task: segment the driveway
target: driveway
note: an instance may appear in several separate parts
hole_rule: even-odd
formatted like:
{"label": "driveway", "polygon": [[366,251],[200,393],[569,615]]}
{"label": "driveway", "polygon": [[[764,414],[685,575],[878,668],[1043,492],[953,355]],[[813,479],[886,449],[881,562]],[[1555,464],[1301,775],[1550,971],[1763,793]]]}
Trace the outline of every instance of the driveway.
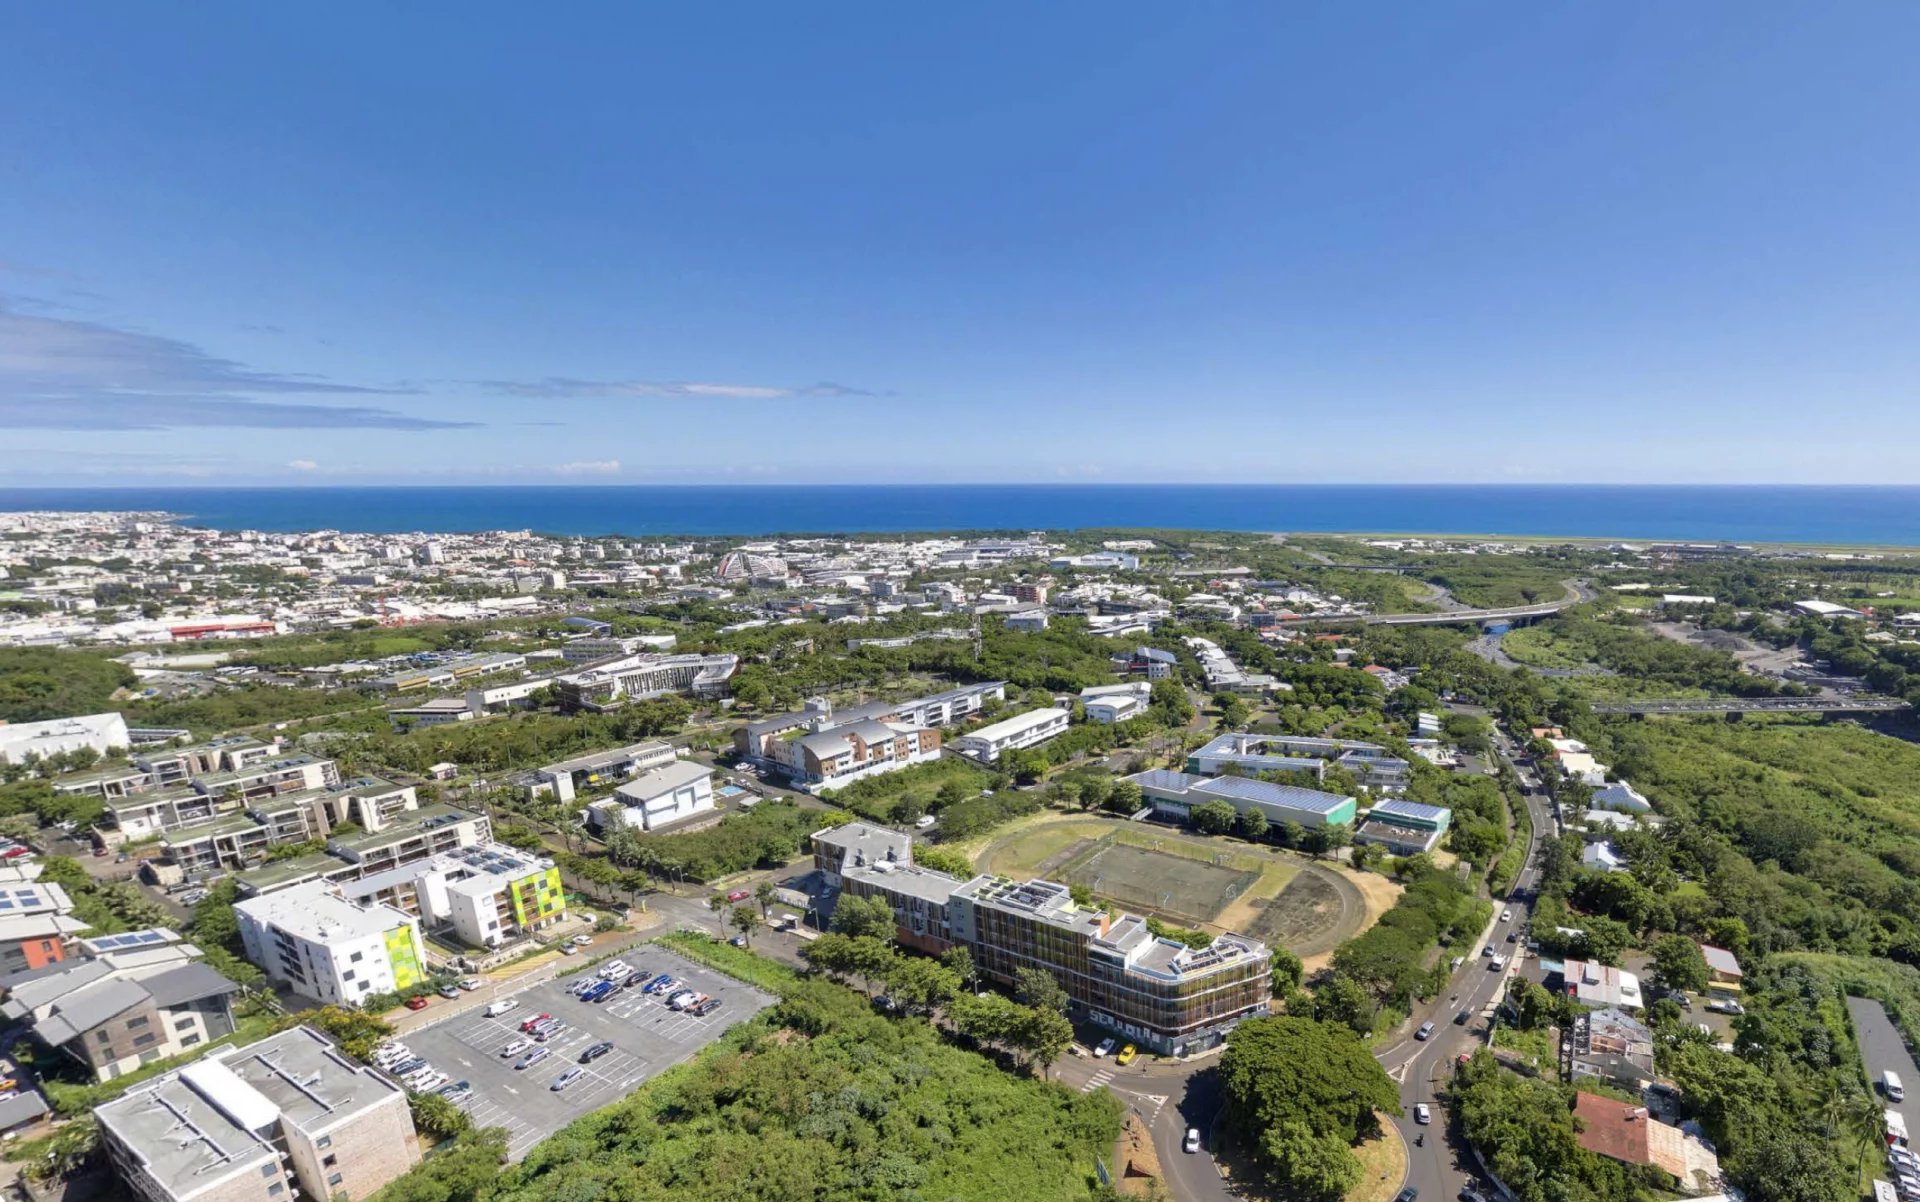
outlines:
{"label": "driveway", "polygon": [[[1916,1082],[1920,1082],[1920,1073],[1904,1039],[1879,1002],[1851,996],[1846,999],[1850,1017],[1854,1026],[1866,1074],[1883,1106],[1901,1115],[1911,1133],[1920,1117],[1920,1103],[1916,1103]],[[1899,1075],[1906,1090],[1906,1101],[1894,1103],[1879,1094],[1881,1074],[1890,1068]]]}

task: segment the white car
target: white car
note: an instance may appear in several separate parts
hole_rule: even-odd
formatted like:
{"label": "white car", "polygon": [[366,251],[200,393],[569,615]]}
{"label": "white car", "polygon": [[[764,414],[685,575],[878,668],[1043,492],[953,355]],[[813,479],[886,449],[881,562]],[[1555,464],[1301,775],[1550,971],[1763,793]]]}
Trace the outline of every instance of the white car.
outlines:
{"label": "white car", "polygon": [[1109,1037],[1101,1041],[1094,1050],[1094,1057],[1099,1058],[1104,1057],[1112,1053],[1117,1046],[1116,1039]]}
{"label": "white car", "polygon": [[518,1055],[533,1046],[533,1040],[525,1038],[518,1038],[505,1045],[499,1054],[503,1058],[508,1058]]}
{"label": "white car", "polygon": [[1502,910],[1501,917],[1502,923],[1512,921],[1512,912],[1510,908],[1506,908]]}
{"label": "white car", "polygon": [[1417,1125],[1428,1125],[1431,1121],[1431,1112],[1429,1106],[1423,1102],[1414,1106],[1414,1117]]}
{"label": "white car", "polygon": [[1507,959],[1505,955],[1495,955],[1490,964],[1490,971],[1497,971],[1503,970],[1506,965]]}
{"label": "white car", "polygon": [[1190,1154],[1199,1152],[1201,1138],[1199,1130],[1193,1127],[1189,1127],[1186,1132],[1183,1144],[1184,1151]]}
{"label": "white car", "polygon": [[409,1087],[416,1092],[426,1093],[436,1090],[440,1087],[449,1083],[450,1078],[443,1072],[429,1068],[409,1081]]}
{"label": "white car", "polygon": [[582,947],[589,945],[593,941],[593,936],[589,934],[575,935],[570,941],[573,946]]}
{"label": "white car", "polygon": [[474,991],[480,989],[483,983],[481,979],[476,977],[461,978],[457,983],[459,988],[464,991]]}
{"label": "white car", "polygon": [[609,969],[601,971],[601,978],[617,984],[632,976],[634,969],[624,964],[617,963]]}
{"label": "white car", "polygon": [[488,1017],[495,1017],[509,1012],[519,1007],[520,1003],[517,998],[507,998],[492,1002],[485,1008],[484,1015]]}

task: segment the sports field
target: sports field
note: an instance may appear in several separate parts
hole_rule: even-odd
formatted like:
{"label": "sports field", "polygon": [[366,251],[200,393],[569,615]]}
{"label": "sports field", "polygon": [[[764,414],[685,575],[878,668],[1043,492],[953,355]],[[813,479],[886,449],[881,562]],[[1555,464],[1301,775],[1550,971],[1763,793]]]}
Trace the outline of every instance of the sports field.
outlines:
{"label": "sports field", "polygon": [[1176,924],[1244,934],[1290,949],[1304,958],[1323,954],[1362,929],[1384,908],[1339,869],[1275,849],[1186,834],[1166,827],[1099,818],[1052,815],[1038,817],[988,843],[976,859],[979,870],[1020,879],[1042,878],[1088,887],[1096,897]]}

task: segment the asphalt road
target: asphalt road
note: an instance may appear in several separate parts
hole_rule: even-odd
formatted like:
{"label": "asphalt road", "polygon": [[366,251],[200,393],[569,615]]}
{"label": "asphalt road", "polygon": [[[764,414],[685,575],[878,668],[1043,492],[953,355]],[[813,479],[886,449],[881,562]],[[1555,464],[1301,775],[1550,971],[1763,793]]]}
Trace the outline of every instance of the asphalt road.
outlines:
{"label": "asphalt road", "polygon": [[1905,1103],[1896,1104],[1880,1099],[1884,1106],[1901,1114],[1911,1133],[1920,1117],[1920,1100],[1914,1091],[1920,1088],[1920,1071],[1899,1032],[1878,1001],[1849,996],[1845,1001],[1854,1026],[1866,1071],[1877,1093],[1882,1072],[1890,1068],[1899,1075],[1907,1091]]}

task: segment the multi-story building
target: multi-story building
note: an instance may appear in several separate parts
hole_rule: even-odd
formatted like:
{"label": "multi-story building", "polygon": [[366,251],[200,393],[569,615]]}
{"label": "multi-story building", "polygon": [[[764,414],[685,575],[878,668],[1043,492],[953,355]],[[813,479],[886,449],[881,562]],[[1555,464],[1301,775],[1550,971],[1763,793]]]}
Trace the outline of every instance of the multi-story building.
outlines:
{"label": "multi-story building", "polygon": [[[1178,669],[1178,657],[1170,652],[1141,645],[1129,653],[1111,656],[1110,667],[1117,673],[1143,677],[1149,680],[1157,680],[1172,676]],[[1108,635],[1120,633],[1118,628],[1094,631]]]}
{"label": "multi-story building", "polygon": [[652,832],[684,821],[715,809],[711,769],[693,760],[676,760],[644,772],[616,789],[614,797],[596,803],[588,808],[588,822],[597,829],[605,830],[619,824]]}
{"label": "multi-story building", "polygon": [[992,704],[1005,702],[1005,681],[986,681],[972,684],[894,705],[889,710],[890,720],[913,726],[937,728],[956,725]]}
{"label": "multi-story building", "polygon": [[10,974],[43,967],[66,959],[67,938],[87,928],[85,923],[71,916],[72,901],[60,885],[39,881],[42,865],[36,860],[16,861],[0,864],[0,973]]}
{"label": "multi-story building", "polygon": [[279,794],[301,790],[330,788],[340,783],[336,762],[330,759],[301,754],[251,763],[239,769],[194,776],[190,782],[195,789],[209,797],[225,799],[236,797],[249,802]]}
{"label": "multi-story building", "polygon": [[529,775],[526,789],[530,798],[550,794],[559,802],[572,802],[581,789],[600,789],[629,779],[640,773],[675,763],[678,755],[670,744],[660,741],[647,741],[577,757],[534,769]]}
{"label": "multi-story building", "polygon": [[1360,786],[1376,791],[1389,792],[1403,790],[1411,779],[1411,765],[1379,745],[1363,741],[1229,732],[1220,735],[1188,756],[1188,773],[1218,776],[1229,764],[1248,775],[1266,772],[1299,773],[1323,780],[1327,766],[1336,766],[1351,772]]}
{"label": "multi-story building", "polygon": [[205,794],[184,783],[108,802],[96,827],[109,847],[128,840],[141,840],[162,832],[209,821],[219,813],[239,809],[242,803],[238,800],[226,801]]}
{"label": "multi-story building", "polygon": [[64,795],[89,795],[111,800],[127,797],[151,789],[154,783],[151,775],[139,767],[130,765],[97,769],[88,772],[63,775],[51,783],[55,792]]}
{"label": "multi-story building", "polygon": [[1377,802],[1354,834],[1354,842],[1384,845],[1392,854],[1404,856],[1433,851],[1451,825],[1452,811],[1448,808],[1396,799]]}
{"label": "multi-story building", "polygon": [[838,787],[865,777],[938,758],[941,736],[938,730],[868,719],[858,720],[793,731],[772,743],[768,759],[800,787],[811,789]]}
{"label": "multi-story building", "polygon": [[1070,724],[1071,714],[1065,709],[1049,707],[1017,715],[956,737],[952,745],[956,752],[984,762],[996,762],[1004,753],[1036,746],[1064,732]]}
{"label": "multi-story building", "polygon": [[553,686],[565,709],[603,711],[634,701],[675,693],[687,693],[700,698],[722,697],[738,665],[738,657],[728,654],[641,654],[596,664],[580,672],[557,676]]}
{"label": "multi-story building", "polygon": [[205,822],[173,829],[159,836],[165,859],[184,879],[191,880],[249,867],[260,860],[274,843],[273,831],[246,813],[228,813]]}
{"label": "multi-story building", "polygon": [[76,940],[79,957],[0,978],[7,999],[0,1006],[0,1016],[25,1025],[36,1041],[73,1057],[100,1081],[113,1080],[156,1060],[175,1056],[232,1033],[234,1026],[228,999],[240,987],[199,960],[200,951],[171,930],[155,929]]}
{"label": "multi-story building", "polygon": [[356,865],[362,876],[493,840],[490,817],[439,802],[399,815],[385,828],[329,837],[326,850],[338,858]]}
{"label": "multi-story building", "polygon": [[356,1005],[369,996],[404,989],[424,979],[426,961],[416,918],[381,902],[350,902],[325,882],[313,881],[234,903],[234,908],[247,958],[265,971],[271,979],[323,1004]]}
{"label": "multi-story building", "polygon": [[1087,720],[1099,724],[1112,724],[1126,721],[1144,714],[1151,703],[1151,685],[1142,680],[1124,684],[1088,687],[1080,691],[1080,699],[1085,709]]}
{"label": "multi-story building", "polygon": [[1355,822],[1357,798],[1256,779],[1237,777],[1209,777],[1157,769],[1128,777],[1140,786],[1143,796],[1158,814],[1184,821],[1196,807],[1220,800],[1232,805],[1236,811],[1259,810],[1270,824],[1291,823],[1304,827],[1350,826]]}
{"label": "multi-story building", "polygon": [[421,1153],[404,1091],[378,1072],[349,1060],[322,1035],[308,1027],[297,1027],[244,1047],[228,1049],[145,1083],[96,1109],[102,1146],[130,1196],[145,1202],[292,1202],[293,1198],[363,1200],[419,1162]]}
{"label": "multi-story building", "polygon": [[427,930],[445,933],[469,947],[491,949],[564,920],[566,897],[554,862],[496,843],[482,843],[361,877],[337,880],[333,886],[344,898],[359,904],[379,902],[420,921]]}
{"label": "multi-story building", "polygon": [[132,763],[148,772],[158,787],[183,784],[192,778],[239,770],[271,760],[280,753],[278,743],[247,736],[229,736],[196,745],[142,752],[132,756]]}
{"label": "multi-story building", "polygon": [[1009,985],[1020,968],[1040,968],[1052,974],[1068,993],[1073,1012],[1157,1053],[1184,1054],[1214,1046],[1242,1019],[1266,1013],[1271,1000],[1268,949],[1258,941],[1230,934],[1218,937],[1204,950],[1152,935],[1143,917],[1078,906],[1066,885],[1040,880],[1019,884],[1002,877],[978,876],[965,881],[911,864],[911,839],[901,833],[859,822],[817,832],[812,839],[816,866],[830,894],[881,897],[893,907],[899,941],[932,954],[953,946],[967,946],[981,974]]}

